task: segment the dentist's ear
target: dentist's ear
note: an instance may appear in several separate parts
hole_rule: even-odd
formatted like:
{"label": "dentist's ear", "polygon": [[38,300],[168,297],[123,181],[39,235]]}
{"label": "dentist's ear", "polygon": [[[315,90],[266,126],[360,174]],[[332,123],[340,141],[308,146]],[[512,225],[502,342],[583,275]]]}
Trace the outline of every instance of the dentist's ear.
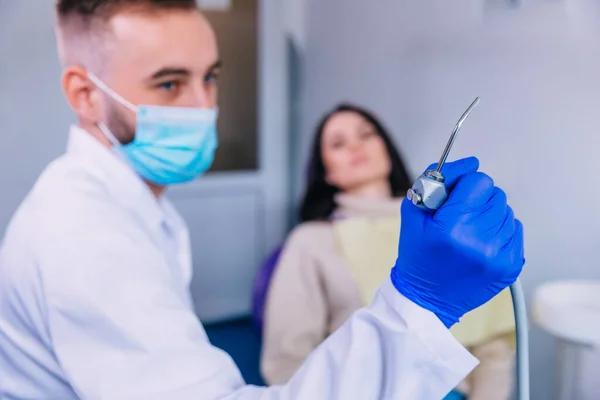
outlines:
{"label": "dentist's ear", "polygon": [[81,66],[74,65],[65,68],[61,81],[63,92],[69,105],[80,121],[91,124],[101,120],[103,115],[102,104],[102,93],[88,78],[86,69]]}

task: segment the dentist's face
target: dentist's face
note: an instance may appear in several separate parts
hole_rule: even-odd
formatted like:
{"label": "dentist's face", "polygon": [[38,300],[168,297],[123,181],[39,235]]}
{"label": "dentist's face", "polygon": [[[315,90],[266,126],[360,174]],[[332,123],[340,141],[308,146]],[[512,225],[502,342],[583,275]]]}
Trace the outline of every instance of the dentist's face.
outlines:
{"label": "dentist's face", "polygon": [[[67,99],[78,117],[80,124],[93,134],[98,122],[103,122],[123,144],[133,140],[135,129],[135,113],[107,95],[89,79],[88,72],[94,73],[113,91],[135,105],[154,105],[205,108],[214,108],[217,104],[217,82],[220,66],[219,56],[214,32],[206,19],[196,10],[167,9],[163,10],[124,10],[111,17],[106,24],[92,33],[93,37],[82,36],[81,42],[88,49],[92,46],[98,50],[78,63],[67,66],[63,75],[63,86]],[[76,40],[68,45],[77,47]],[[101,135],[95,135],[102,140]]]}
{"label": "dentist's face", "polygon": [[[103,77],[106,84],[117,93],[135,105],[144,104],[152,105],[207,108],[214,108],[217,104],[217,80],[220,66],[216,41],[214,33],[206,19],[197,11],[170,10],[161,12],[148,13],[121,13],[110,19],[109,26],[112,36],[109,42],[107,70]],[[135,129],[135,114],[98,90],[104,106],[104,121],[118,139],[126,143],[133,140]]]}

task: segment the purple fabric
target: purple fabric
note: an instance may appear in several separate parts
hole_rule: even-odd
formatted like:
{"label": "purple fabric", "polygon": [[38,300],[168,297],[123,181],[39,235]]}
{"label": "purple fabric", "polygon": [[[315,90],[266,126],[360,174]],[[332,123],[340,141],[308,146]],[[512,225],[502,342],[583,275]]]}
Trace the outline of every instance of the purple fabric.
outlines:
{"label": "purple fabric", "polygon": [[262,266],[254,282],[253,296],[252,301],[252,323],[254,328],[260,336],[262,334],[264,311],[269,285],[277,264],[283,246],[279,246],[276,250],[271,253]]}
{"label": "purple fabric", "polygon": [[[252,299],[252,324],[255,331],[261,336],[263,327],[265,306],[267,299],[267,294],[271,279],[277,265],[281,253],[283,249],[283,245],[280,245],[269,255],[261,267],[255,279],[254,283]],[[340,213],[335,213],[331,216],[331,220],[345,219],[346,217]]]}

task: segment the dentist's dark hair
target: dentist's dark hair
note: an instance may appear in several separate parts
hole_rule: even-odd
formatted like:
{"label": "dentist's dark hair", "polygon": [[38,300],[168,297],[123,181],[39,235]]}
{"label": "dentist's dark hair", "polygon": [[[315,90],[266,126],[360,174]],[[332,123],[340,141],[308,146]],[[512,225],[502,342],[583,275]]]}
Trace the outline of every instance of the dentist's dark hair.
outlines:
{"label": "dentist's dark hair", "polygon": [[55,8],[56,20],[56,28],[59,58],[63,66],[72,65],[85,65],[90,68],[100,72],[105,63],[104,56],[107,49],[105,43],[109,35],[108,22],[116,15],[123,12],[150,13],[157,13],[173,11],[192,11],[199,10],[195,0],[57,0]]}
{"label": "dentist's dark hair", "polygon": [[352,112],[360,115],[374,127],[377,134],[383,139],[391,165],[391,171],[389,177],[389,181],[393,198],[405,195],[412,183],[403,161],[388,132],[380,121],[369,111],[364,108],[346,103],[342,103],[324,115],[318,125],[314,136],[308,168],[307,186],[300,210],[300,217],[302,222],[321,220],[328,220],[337,207],[334,196],[341,190],[326,182],[326,172],[322,157],[322,138],[325,125],[331,117],[340,112]]}
{"label": "dentist's dark hair", "polygon": [[60,21],[67,17],[74,16],[78,16],[85,19],[99,18],[103,20],[107,20],[119,11],[127,9],[153,10],[168,9],[196,9],[197,5],[195,0],[58,0],[56,4],[56,13]]}

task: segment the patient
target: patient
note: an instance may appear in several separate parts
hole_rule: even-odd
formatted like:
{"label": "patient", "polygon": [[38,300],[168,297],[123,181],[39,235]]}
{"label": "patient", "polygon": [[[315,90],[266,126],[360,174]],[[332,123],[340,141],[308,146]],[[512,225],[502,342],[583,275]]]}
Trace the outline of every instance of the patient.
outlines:
{"label": "patient", "polygon": [[[309,353],[345,322],[354,311],[370,303],[378,287],[388,276],[396,258],[400,219],[399,211],[402,198],[411,185],[411,180],[398,153],[383,126],[367,111],[351,105],[341,105],[325,116],[316,131],[309,168],[308,185],[301,209],[302,223],[292,232],[283,249],[269,289],[264,319],[264,339],[261,370],[266,382],[271,385],[285,383],[301,365]],[[465,316],[452,330],[454,336],[482,362],[453,394],[464,393],[469,400],[506,400],[512,391],[514,347],[514,322],[510,294],[506,290],[485,305]]]}

